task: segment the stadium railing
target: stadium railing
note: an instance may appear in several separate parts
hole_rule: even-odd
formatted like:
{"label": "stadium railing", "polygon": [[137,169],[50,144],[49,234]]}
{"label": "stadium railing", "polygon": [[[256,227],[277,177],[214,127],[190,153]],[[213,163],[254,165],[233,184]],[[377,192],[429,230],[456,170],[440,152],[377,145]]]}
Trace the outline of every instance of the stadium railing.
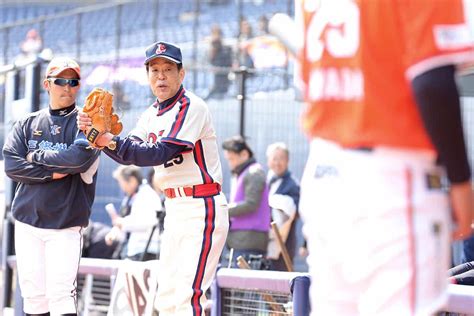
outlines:
{"label": "stadium railing", "polygon": [[310,282],[308,274],[293,272],[263,271],[259,270],[247,270],[222,268],[218,270],[216,279],[212,287],[212,300],[213,304],[211,312],[211,316],[242,315],[309,315],[309,308],[308,291]]}
{"label": "stadium railing", "polygon": [[[302,316],[309,315],[309,296],[308,292],[310,281],[308,274],[303,273],[236,269],[220,268],[211,289],[212,311],[211,316],[240,315],[289,315]],[[448,301],[444,310],[455,315],[474,316],[474,287],[470,286],[450,284],[448,288]],[[79,274],[107,277],[114,279],[123,260],[82,258],[80,263]],[[16,256],[10,256],[6,259],[10,267],[14,269],[16,265]]]}
{"label": "stadium railing", "polygon": [[[309,315],[309,279],[308,274],[271,271],[247,270],[222,268],[217,272],[217,276],[212,288],[212,316],[243,315],[287,315],[304,316]],[[444,310],[452,316],[474,316],[474,287],[470,286],[450,284],[448,288],[448,301]]]}

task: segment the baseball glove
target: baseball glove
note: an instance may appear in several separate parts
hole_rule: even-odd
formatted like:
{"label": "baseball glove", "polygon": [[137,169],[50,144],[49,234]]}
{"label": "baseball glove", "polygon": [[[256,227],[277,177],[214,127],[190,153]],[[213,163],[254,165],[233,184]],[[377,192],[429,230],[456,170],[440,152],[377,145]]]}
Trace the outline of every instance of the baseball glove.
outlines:
{"label": "baseball glove", "polygon": [[99,148],[96,144],[97,138],[107,132],[117,135],[123,130],[123,126],[119,119],[118,115],[114,113],[113,102],[113,95],[106,90],[100,88],[96,88],[87,96],[83,110],[92,120],[92,126],[88,127],[84,132],[89,143],[94,147]]}

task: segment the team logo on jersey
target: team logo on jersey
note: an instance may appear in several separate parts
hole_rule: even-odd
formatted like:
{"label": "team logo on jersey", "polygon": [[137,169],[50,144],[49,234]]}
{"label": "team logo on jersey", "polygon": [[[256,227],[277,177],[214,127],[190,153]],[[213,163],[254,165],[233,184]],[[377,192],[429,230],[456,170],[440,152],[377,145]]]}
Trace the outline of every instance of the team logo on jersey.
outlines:
{"label": "team logo on jersey", "polygon": [[152,132],[153,133],[149,133],[147,138],[148,142],[152,143],[156,143],[157,142],[159,137],[161,138],[164,132],[164,130],[159,131],[157,134],[156,134]]}
{"label": "team logo on jersey", "polygon": [[52,125],[51,127],[50,125],[50,133],[53,135],[61,134],[60,133],[61,126],[56,125]]}
{"label": "team logo on jersey", "polygon": [[34,140],[28,140],[28,148],[31,149],[35,149],[37,145],[38,141]]}
{"label": "team logo on jersey", "polygon": [[41,150],[49,150],[58,151],[63,151],[68,149],[68,145],[65,143],[54,143],[46,140],[42,140],[38,145],[38,148]]}
{"label": "team logo on jersey", "polygon": [[33,136],[42,136],[42,131],[40,130],[34,130],[33,132]]}
{"label": "team logo on jersey", "polygon": [[160,44],[157,46],[156,53],[157,54],[161,54],[165,52],[166,52],[166,46],[164,44]]}

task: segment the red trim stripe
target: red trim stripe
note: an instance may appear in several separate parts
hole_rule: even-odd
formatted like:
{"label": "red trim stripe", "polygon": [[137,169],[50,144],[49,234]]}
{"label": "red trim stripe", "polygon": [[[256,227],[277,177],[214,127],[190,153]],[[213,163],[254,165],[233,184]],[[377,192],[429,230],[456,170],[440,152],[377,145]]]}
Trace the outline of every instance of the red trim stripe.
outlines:
{"label": "red trim stripe", "polygon": [[214,183],[213,179],[207,170],[204,155],[203,146],[201,140],[200,140],[198,141],[197,141],[194,147],[194,155],[195,161],[200,169],[202,178],[203,178],[203,183],[207,184],[208,183]]}
{"label": "red trim stripe", "polygon": [[[179,95],[176,99],[175,101],[174,101],[170,104],[164,108],[159,110],[157,116],[158,114],[158,116],[163,114],[169,110],[180,100],[183,95],[185,91],[183,88],[181,92]],[[156,101],[156,103],[158,107],[158,103]]]}
{"label": "red trim stripe", "polygon": [[206,211],[204,233],[201,251],[199,258],[198,264],[195,277],[193,284],[193,295],[191,299],[191,303],[193,311],[193,316],[201,316],[203,313],[203,309],[200,303],[200,299],[203,294],[202,283],[204,276],[208,257],[211,250],[212,244],[212,235],[215,228],[215,200],[211,197],[207,197],[209,198],[204,198],[205,207]]}
{"label": "red trim stripe", "polygon": [[161,142],[166,142],[175,144],[179,145],[183,145],[187,147],[188,151],[192,150],[194,147],[194,146],[191,142],[183,141],[178,139],[172,138],[171,139],[167,137],[161,139]]}
{"label": "red trim stripe", "polygon": [[407,168],[405,171],[406,187],[406,215],[408,231],[409,263],[412,273],[410,283],[409,293],[410,307],[411,315],[415,315],[416,305],[416,289],[417,285],[416,280],[417,275],[416,256],[415,232],[414,231],[414,220],[413,197],[413,175],[411,170]]}
{"label": "red trim stripe", "polygon": [[166,136],[172,138],[176,138],[177,135],[181,128],[182,128],[186,114],[190,104],[189,98],[185,97],[183,98],[182,99],[182,103],[174,123],[173,124],[170,133]]}

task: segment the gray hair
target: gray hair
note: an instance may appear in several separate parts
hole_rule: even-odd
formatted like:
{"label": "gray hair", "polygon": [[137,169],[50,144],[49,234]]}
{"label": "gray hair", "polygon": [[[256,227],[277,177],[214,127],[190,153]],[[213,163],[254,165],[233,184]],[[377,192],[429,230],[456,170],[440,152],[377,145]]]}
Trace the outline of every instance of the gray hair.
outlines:
{"label": "gray hair", "polygon": [[284,151],[286,154],[288,159],[289,157],[289,150],[287,145],[283,142],[277,142],[270,144],[267,148],[266,152],[266,156],[269,157],[274,151],[278,149]]}

